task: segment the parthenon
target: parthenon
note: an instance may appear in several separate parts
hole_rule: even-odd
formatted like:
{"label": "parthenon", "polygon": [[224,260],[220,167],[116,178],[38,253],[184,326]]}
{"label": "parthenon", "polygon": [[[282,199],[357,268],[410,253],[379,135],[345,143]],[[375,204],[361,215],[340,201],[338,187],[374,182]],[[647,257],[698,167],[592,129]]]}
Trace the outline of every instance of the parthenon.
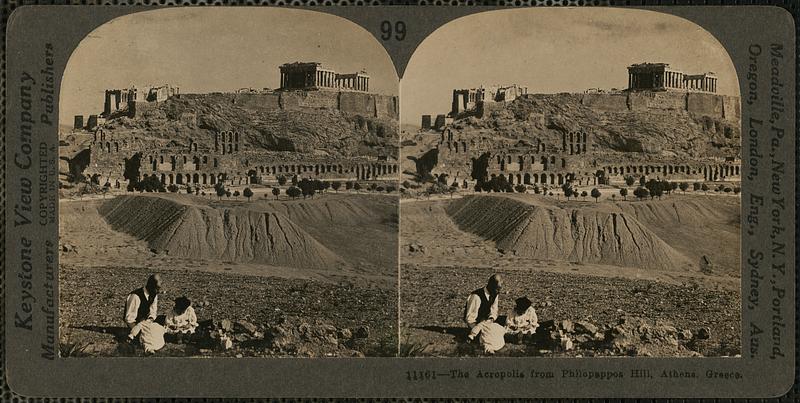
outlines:
{"label": "parthenon", "polygon": [[628,71],[629,75],[628,84],[628,91],[645,90],[664,90],[697,91],[715,93],[717,92],[717,77],[713,72],[709,72],[692,75],[686,74],[679,70],[672,68],[666,63],[642,63],[629,66]]}
{"label": "parthenon", "polygon": [[365,92],[369,91],[369,77],[364,70],[359,72],[346,74],[340,74],[330,69],[322,67],[322,63],[316,62],[295,62],[283,64],[279,67],[281,76],[280,86],[281,90],[317,90],[324,89],[347,90]]}

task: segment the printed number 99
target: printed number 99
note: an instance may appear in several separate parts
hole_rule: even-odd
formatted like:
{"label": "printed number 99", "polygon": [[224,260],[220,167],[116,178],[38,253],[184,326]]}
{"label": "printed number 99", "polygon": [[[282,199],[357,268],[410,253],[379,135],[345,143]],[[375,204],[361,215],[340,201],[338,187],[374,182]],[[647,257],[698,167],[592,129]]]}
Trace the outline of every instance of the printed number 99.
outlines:
{"label": "printed number 99", "polygon": [[406,33],[406,26],[403,21],[399,21],[395,22],[394,27],[390,21],[385,20],[381,24],[381,38],[386,41],[392,39],[393,35],[396,40],[401,41],[405,39]]}

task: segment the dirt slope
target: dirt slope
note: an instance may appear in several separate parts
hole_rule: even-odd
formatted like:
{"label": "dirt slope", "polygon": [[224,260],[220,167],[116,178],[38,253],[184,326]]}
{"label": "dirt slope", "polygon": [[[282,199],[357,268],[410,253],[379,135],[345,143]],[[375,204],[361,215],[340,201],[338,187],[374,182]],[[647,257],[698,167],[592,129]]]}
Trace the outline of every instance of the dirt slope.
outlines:
{"label": "dirt slope", "polygon": [[487,196],[469,196],[455,201],[448,207],[447,212],[461,229],[494,241],[500,250],[513,251],[516,255],[551,260],[559,260],[586,263],[598,263],[658,270],[677,270],[688,269],[691,265],[689,259],[666,243],[631,214],[594,210],[536,206],[508,198]]}
{"label": "dirt slope", "polygon": [[167,198],[140,196],[121,196],[104,203],[99,211],[115,230],[124,232],[146,241],[151,248],[177,256],[240,262],[255,262],[273,265],[304,268],[335,269],[345,265],[344,261],[285,215],[278,212],[255,211],[244,208],[224,208],[216,209],[208,206],[185,204]]}

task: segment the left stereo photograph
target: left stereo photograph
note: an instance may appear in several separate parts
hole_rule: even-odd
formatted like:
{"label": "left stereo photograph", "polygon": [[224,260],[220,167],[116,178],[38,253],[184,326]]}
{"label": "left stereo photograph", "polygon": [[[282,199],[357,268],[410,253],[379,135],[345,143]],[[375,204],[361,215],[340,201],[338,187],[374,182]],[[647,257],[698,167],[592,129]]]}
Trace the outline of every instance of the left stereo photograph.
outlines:
{"label": "left stereo photograph", "polygon": [[176,8],[142,12],[120,17],[98,27],[79,44],[66,65],[59,103],[59,355],[63,357],[351,357],[397,356],[398,180],[398,76],[384,48],[364,29],[342,18],[312,11],[288,9],[199,9]]}

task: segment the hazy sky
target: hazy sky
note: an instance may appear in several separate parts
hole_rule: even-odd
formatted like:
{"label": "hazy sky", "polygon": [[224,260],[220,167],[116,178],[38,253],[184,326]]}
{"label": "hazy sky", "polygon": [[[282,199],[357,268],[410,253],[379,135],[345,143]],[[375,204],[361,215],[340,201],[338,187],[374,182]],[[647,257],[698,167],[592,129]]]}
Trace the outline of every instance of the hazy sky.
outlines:
{"label": "hazy sky", "polygon": [[182,93],[200,93],[216,91],[232,91],[243,87],[262,88],[279,88],[279,65],[287,62],[302,61],[320,61],[324,66],[341,73],[348,73],[366,69],[369,75],[371,92],[395,95],[399,92],[397,73],[383,46],[363,28],[339,17],[311,11],[274,8],[204,8],[171,8],[123,16],[99,27],[84,39],[69,60],[61,88],[60,119],[61,124],[72,124],[74,115],[98,114],[103,111],[104,89],[124,88],[134,85],[138,87],[168,83],[178,85]]}
{"label": "hazy sky", "polygon": [[603,8],[530,8],[486,12],[461,18],[445,25],[426,38],[414,53],[402,78],[401,91],[401,122],[419,125],[422,114],[447,113],[450,109],[453,88],[472,88],[484,85],[513,83],[527,85],[530,93],[580,92],[589,88],[627,88],[627,65],[643,62],[664,62],[690,75],[713,70],[718,76],[718,93],[739,95],[738,82],[733,65],[726,51],[712,35],[695,24],[681,18],[650,11]]}

